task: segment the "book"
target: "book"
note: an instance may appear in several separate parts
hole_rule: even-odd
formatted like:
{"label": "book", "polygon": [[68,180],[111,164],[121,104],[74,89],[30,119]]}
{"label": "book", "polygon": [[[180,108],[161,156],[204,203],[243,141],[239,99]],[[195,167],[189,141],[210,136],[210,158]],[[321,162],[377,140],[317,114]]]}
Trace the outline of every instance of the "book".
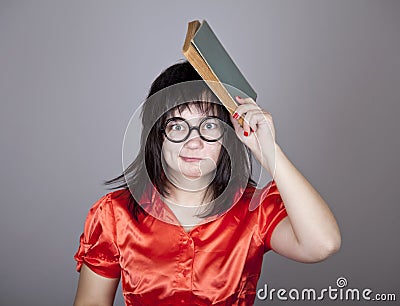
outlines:
{"label": "book", "polygon": [[[255,101],[257,97],[256,93],[227,52],[205,19],[201,23],[198,19],[188,23],[188,27],[182,51],[187,60],[191,64],[230,113],[233,114],[237,106],[235,98],[237,96],[244,98],[250,97]],[[239,118],[239,124],[243,126],[243,118]]]}

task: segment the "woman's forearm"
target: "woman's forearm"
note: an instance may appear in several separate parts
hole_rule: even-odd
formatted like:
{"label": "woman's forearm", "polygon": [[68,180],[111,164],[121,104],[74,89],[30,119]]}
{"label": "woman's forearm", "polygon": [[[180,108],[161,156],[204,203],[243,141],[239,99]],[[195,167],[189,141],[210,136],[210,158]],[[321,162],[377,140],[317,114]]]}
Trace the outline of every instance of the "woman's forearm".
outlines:
{"label": "woman's forearm", "polygon": [[276,145],[275,156],[275,170],[274,179],[284,202],[293,231],[301,248],[310,251],[321,252],[321,247],[328,253],[333,253],[340,248],[341,240],[340,231],[334,216],[325,201],[320,195],[306,179],[296,168],[286,156],[278,145]]}

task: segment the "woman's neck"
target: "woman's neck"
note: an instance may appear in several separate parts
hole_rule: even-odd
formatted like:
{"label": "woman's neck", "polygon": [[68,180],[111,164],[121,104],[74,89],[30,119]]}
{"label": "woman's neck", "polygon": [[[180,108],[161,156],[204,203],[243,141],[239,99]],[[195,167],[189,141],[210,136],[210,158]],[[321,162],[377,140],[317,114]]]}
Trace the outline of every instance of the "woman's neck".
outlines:
{"label": "woman's neck", "polygon": [[169,195],[165,199],[172,204],[180,206],[195,207],[205,204],[209,203],[212,199],[210,191],[206,188],[199,190],[185,190],[173,185],[173,184],[169,183],[168,186]]}

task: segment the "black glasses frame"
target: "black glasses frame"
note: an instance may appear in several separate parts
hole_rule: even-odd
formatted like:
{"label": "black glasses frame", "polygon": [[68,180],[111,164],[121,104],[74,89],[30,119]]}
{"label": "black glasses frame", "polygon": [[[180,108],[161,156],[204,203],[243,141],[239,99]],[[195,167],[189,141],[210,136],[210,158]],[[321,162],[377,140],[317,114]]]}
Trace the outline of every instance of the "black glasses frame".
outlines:
{"label": "black glasses frame", "polygon": [[[161,130],[168,140],[175,143],[180,143],[186,141],[190,136],[193,130],[197,130],[198,133],[201,139],[207,142],[215,142],[219,140],[224,136],[225,130],[226,128],[224,124],[222,126],[223,130],[221,136],[216,139],[211,139],[211,140],[206,138],[201,134],[200,127],[203,123],[205,121],[211,118],[215,118],[221,121],[222,121],[219,117],[215,116],[208,116],[204,118],[203,118],[198,125],[199,126],[191,126],[184,118],[180,117],[174,117],[170,118],[166,121],[161,129]],[[187,135],[181,140],[174,140],[169,138],[167,134],[165,129],[169,122],[174,121],[176,120],[181,120],[185,122],[189,126],[189,130]]]}

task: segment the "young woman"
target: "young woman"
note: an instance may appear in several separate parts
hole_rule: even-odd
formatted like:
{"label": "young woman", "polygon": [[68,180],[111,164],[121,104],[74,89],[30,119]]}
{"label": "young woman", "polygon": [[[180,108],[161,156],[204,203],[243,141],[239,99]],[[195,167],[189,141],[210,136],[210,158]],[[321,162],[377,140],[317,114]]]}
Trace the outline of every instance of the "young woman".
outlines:
{"label": "young woman", "polygon": [[[122,183],[95,203],[89,212],[75,257],[80,274],[75,305],[112,305],[120,278],[126,305],[253,305],[264,253],[270,250],[297,261],[309,263],[322,261],[339,249],[341,238],[336,220],[324,200],[288,159],[275,141],[275,132],[271,114],[262,109],[250,98],[236,98],[239,105],[232,116],[211,92],[188,62],[172,65],[161,73],[153,83],[141,114],[142,120],[141,148],[133,163],[119,176],[105,184]],[[251,153],[274,179],[260,190],[251,178]],[[238,122],[239,117],[245,119],[242,127]]]}

